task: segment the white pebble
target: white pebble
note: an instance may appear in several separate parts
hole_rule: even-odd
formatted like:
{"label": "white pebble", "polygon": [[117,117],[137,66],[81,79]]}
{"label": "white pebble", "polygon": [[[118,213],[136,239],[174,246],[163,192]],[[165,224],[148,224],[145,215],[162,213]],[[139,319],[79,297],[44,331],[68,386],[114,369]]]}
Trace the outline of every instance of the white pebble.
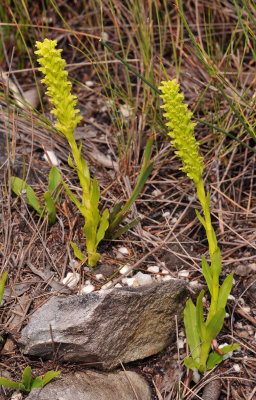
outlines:
{"label": "white pebble", "polygon": [[184,346],[184,340],[180,339],[177,340],[177,345],[179,349],[182,349]]}
{"label": "white pebble", "polygon": [[80,276],[78,273],[68,273],[67,275],[62,281],[63,284],[68,286],[70,288],[75,288],[79,282]]}
{"label": "white pebble", "polygon": [[193,370],[192,379],[195,383],[198,383],[200,380],[200,375],[197,369],[198,368],[194,368]]}
{"label": "white pebble", "polygon": [[132,286],[138,286],[138,283],[134,277],[128,278],[126,277],[122,279],[122,283],[125,284],[126,284],[131,287]]}
{"label": "white pebble", "polygon": [[[125,266],[121,268],[119,272],[121,272],[119,273],[123,275],[127,274],[128,270],[129,272],[130,266],[131,265],[127,264]],[[130,272],[132,272],[131,270]]]}
{"label": "white pebble", "polygon": [[85,82],[85,85],[89,87],[92,87],[94,84],[94,82],[89,80]]}
{"label": "white pebble", "polygon": [[15,391],[12,395],[11,400],[22,400],[22,393],[17,392]]}
{"label": "white pebble", "polygon": [[120,111],[124,118],[127,118],[132,116],[132,110],[129,105],[125,104],[124,104],[120,106]]}
{"label": "white pebble", "polygon": [[162,193],[159,189],[155,189],[152,193],[152,195],[156,197],[156,196],[160,196]]}
{"label": "white pebble", "polygon": [[53,166],[58,166],[60,163],[54,152],[50,150],[47,150],[43,156],[44,159],[49,162],[49,160],[50,160]]}
{"label": "white pebble", "polygon": [[159,273],[159,267],[157,266],[151,266],[146,269],[150,272],[156,273]]}
{"label": "white pebble", "polygon": [[97,280],[105,279],[103,278],[105,277],[101,274],[96,274],[95,276]]}
{"label": "white pebble", "polygon": [[189,271],[185,270],[182,270],[178,272],[178,276],[180,277],[184,277],[185,278],[189,276]]}
{"label": "white pebble", "polygon": [[198,286],[198,282],[199,281],[195,280],[193,282],[192,280],[189,284],[191,288],[192,286],[194,288]]}
{"label": "white pebble", "polygon": [[153,283],[153,279],[152,279],[151,275],[142,273],[140,270],[135,276],[134,276],[136,280],[140,286],[152,284]]}
{"label": "white pebble", "polygon": [[162,277],[162,281],[169,281],[173,279],[170,275],[165,275]]}
{"label": "white pebble", "polygon": [[170,212],[168,211],[165,212],[161,215],[165,218],[168,218],[170,216]]}
{"label": "white pebble", "polygon": [[122,288],[123,286],[119,283],[118,282],[115,286],[115,288]]}
{"label": "white pebble", "polygon": [[83,294],[87,294],[93,292],[95,288],[94,285],[90,284],[88,285],[86,285],[82,287],[81,292]]}
{"label": "white pebble", "polygon": [[129,255],[129,250],[125,247],[120,247],[119,249],[118,247],[118,252],[122,254],[123,255]]}
{"label": "white pebble", "polygon": [[240,366],[238,365],[240,364],[235,364],[234,363],[233,368],[235,371],[236,372],[240,372],[241,370]]}
{"label": "white pebble", "polygon": [[226,312],[225,317],[225,318],[229,318],[230,316],[230,314]]}
{"label": "white pebble", "polygon": [[233,295],[229,295],[228,298],[228,300],[235,301],[235,297]]}
{"label": "white pebble", "polygon": [[173,217],[171,221],[171,223],[175,224],[178,220],[176,217]]}
{"label": "white pebble", "polygon": [[110,281],[108,282],[102,286],[100,290],[105,290],[109,288],[112,284],[112,281]]}
{"label": "white pebble", "polygon": [[241,306],[241,310],[245,313],[250,315],[251,311],[250,307],[246,306],[242,307]]}
{"label": "white pebble", "polygon": [[109,34],[107,32],[103,32],[102,35],[102,39],[105,43],[106,42],[109,40]]}

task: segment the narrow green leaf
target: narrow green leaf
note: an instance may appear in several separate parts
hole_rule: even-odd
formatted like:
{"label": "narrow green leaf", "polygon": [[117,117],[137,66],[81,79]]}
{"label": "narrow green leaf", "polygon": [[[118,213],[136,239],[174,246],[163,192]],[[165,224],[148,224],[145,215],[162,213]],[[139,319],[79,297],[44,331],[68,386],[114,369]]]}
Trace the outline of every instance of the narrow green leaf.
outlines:
{"label": "narrow green leaf", "polygon": [[213,253],[211,267],[212,275],[216,274],[218,278],[219,276],[222,268],[221,255],[219,247],[217,247],[216,251]]}
{"label": "narrow green leaf", "polygon": [[96,177],[94,177],[93,182],[91,196],[91,203],[92,207],[98,210],[98,206],[100,195],[100,193]]}
{"label": "narrow green leaf", "polygon": [[200,348],[200,337],[198,332],[197,323],[196,312],[196,308],[191,299],[189,299],[186,303],[186,305],[184,311],[184,321],[187,339],[192,357],[196,362],[199,362],[201,349]]}
{"label": "narrow green leaf", "polygon": [[130,229],[134,226],[139,222],[142,220],[140,219],[142,218],[138,217],[123,227],[119,230],[112,236],[112,240],[115,240],[129,229]]}
{"label": "narrow green leaf", "polygon": [[220,288],[219,293],[218,301],[217,306],[217,310],[223,308],[225,309],[228,297],[231,291],[233,282],[233,275],[231,272],[225,279],[223,283]]}
{"label": "narrow green leaf", "polygon": [[206,338],[207,342],[208,340],[210,341],[215,338],[222,328],[223,326],[225,315],[226,314],[225,309],[222,308],[217,311],[208,324],[206,324]]}
{"label": "narrow green leaf", "polygon": [[77,200],[75,196],[71,191],[65,182],[64,181],[62,182],[65,189],[70,199],[77,207],[84,217],[84,211],[85,211],[83,206],[82,205],[79,201],[80,200]]}
{"label": "narrow green leaf", "polygon": [[48,212],[48,222],[50,226],[54,224],[56,220],[56,210],[55,203],[51,196],[50,192],[49,191],[45,193],[44,194],[45,205]]}
{"label": "narrow green leaf", "polygon": [[204,321],[203,310],[203,305],[202,301],[204,294],[204,290],[201,290],[201,291],[197,299],[196,310],[196,318],[198,330],[200,337],[201,341],[204,341],[205,339],[205,330],[206,330]]}
{"label": "narrow green leaf", "polygon": [[97,247],[101,240],[105,237],[105,233],[109,225],[109,221],[108,220],[109,214],[108,209],[105,209],[101,217],[100,223],[96,236],[96,247]]}
{"label": "narrow green leaf", "polygon": [[122,206],[122,202],[120,202],[116,204],[115,205],[112,212],[110,212],[109,217],[109,223],[111,224],[113,220],[114,220],[116,216],[119,212],[120,211]]}
{"label": "narrow green leaf", "polygon": [[152,161],[144,171],[137,183],[131,196],[127,202],[125,204],[109,227],[109,231],[111,235],[115,229],[120,223],[122,221],[122,217],[126,210],[128,210],[136,199],[139,194],[144,186],[147,179],[153,167],[153,163]]}
{"label": "narrow green leaf", "polygon": [[5,284],[7,276],[7,272],[4,272],[1,279],[0,286],[0,305],[1,305],[4,292]]}
{"label": "narrow green leaf", "polygon": [[13,191],[16,195],[20,196],[23,189],[27,190],[26,191],[26,194],[27,204],[31,206],[40,214],[40,203],[38,198],[35,194],[34,190],[25,182],[21,179],[17,177],[12,177],[12,184],[11,186]]}
{"label": "narrow green leaf", "polygon": [[208,263],[207,262],[204,256],[202,254],[202,271],[206,281],[209,291],[212,297],[212,273]]}
{"label": "narrow green leaf", "polygon": [[25,391],[26,389],[22,383],[16,382],[6,378],[0,377],[0,385],[12,388],[17,390],[21,390]]}
{"label": "narrow green leaf", "polygon": [[48,371],[45,375],[43,375],[34,379],[31,385],[31,389],[36,388],[38,388],[44,386],[50,382],[54,377],[58,376],[61,372],[62,371],[57,371],[57,372],[50,370],[52,371]]}
{"label": "narrow green leaf", "polygon": [[[60,191],[61,187],[59,184],[62,181],[61,180],[61,175],[57,168],[54,166],[53,166],[50,171],[49,176],[49,181],[48,188],[51,194],[51,196],[55,196],[53,197],[57,199],[58,202],[58,195]],[[56,189],[58,185],[59,185],[58,189],[56,191]],[[54,191],[54,195],[53,193]]]}
{"label": "narrow green leaf", "polygon": [[191,357],[185,357],[187,358],[183,358],[185,359],[183,360],[186,367],[190,369],[199,368],[199,364]]}
{"label": "narrow green leaf", "polygon": [[204,227],[205,228],[206,228],[205,221],[203,217],[202,217],[198,211],[198,210],[195,209],[195,210],[197,217]]}
{"label": "narrow green leaf", "polygon": [[26,391],[30,391],[31,389],[31,381],[32,379],[31,368],[32,367],[28,366],[24,369],[22,376],[22,383],[24,386]]}
{"label": "narrow green leaf", "polygon": [[75,243],[71,241],[70,243],[73,249],[75,256],[81,261],[83,261],[86,257],[81,251]]}

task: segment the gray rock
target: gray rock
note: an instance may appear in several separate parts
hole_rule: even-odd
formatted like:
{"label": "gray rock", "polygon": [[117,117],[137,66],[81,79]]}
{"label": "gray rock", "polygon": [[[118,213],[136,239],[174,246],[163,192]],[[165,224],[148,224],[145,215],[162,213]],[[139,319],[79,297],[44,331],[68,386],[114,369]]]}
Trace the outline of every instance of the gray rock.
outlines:
{"label": "gray rock", "polygon": [[85,372],[80,372],[70,373],[66,375],[60,375],[42,389],[33,389],[26,400],[151,400],[151,393],[148,385],[144,379],[135,372],[129,371],[122,371],[115,373],[101,373],[89,370]]}
{"label": "gray rock", "polygon": [[144,358],[157,353],[170,344],[175,334],[175,315],[180,319],[183,314],[183,309],[187,294],[186,283],[180,280],[171,280],[166,282],[158,283],[147,287],[111,289],[80,296],[53,297],[32,315],[27,326],[22,331],[19,342],[22,346],[24,354],[52,359],[54,347],[58,361],[65,361],[93,363],[97,368],[112,369],[119,365],[121,361],[125,363]]}

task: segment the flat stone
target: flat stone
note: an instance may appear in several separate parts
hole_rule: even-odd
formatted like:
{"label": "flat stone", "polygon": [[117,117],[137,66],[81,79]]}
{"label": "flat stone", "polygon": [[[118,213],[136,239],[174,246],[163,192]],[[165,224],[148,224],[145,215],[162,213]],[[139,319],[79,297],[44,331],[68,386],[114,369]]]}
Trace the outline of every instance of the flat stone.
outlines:
{"label": "flat stone", "polygon": [[[157,283],[152,285],[135,288],[114,288],[79,296],[53,297],[32,315],[27,325],[22,331],[20,341],[24,354],[46,358],[57,357],[58,361],[93,363],[97,368],[112,369],[120,365],[120,361],[126,363],[147,357],[157,353],[170,344],[175,335],[175,315],[177,315],[178,321],[182,318],[184,306],[188,293],[185,282],[181,280],[169,280],[171,281]],[[56,354],[52,355],[54,347]]]}
{"label": "flat stone", "polygon": [[61,374],[43,388],[33,389],[25,400],[97,400],[151,400],[151,393],[148,385],[144,378],[135,372],[131,371],[122,371],[115,373],[101,373],[89,370],[85,372],[75,372],[64,375]]}

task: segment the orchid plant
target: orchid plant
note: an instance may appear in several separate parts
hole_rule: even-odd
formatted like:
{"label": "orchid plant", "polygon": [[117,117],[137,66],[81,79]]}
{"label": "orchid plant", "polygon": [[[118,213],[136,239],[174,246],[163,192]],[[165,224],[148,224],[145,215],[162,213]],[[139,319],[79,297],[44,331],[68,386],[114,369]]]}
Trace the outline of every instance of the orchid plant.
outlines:
{"label": "orchid plant", "polygon": [[195,124],[191,122],[192,113],[188,110],[188,106],[183,103],[184,95],[179,92],[179,86],[174,79],[171,81],[163,81],[160,87],[162,100],[163,98],[164,103],[161,107],[165,110],[164,116],[167,120],[166,126],[170,129],[169,136],[173,139],[172,143],[176,150],[176,154],[182,159],[182,165],[181,170],[194,182],[197,192],[198,198],[201,204],[203,212],[203,217],[196,209],[196,214],[199,220],[202,224],[205,230],[208,242],[211,263],[210,266],[203,255],[202,258],[202,269],[211,297],[211,302],[208,314],[205,320],[203,306],[204,290],[201,291],[197,299],[196,305],[194,305],[191,299],[188,300],[184,311],[184,321],[187,339],[190,348],[191,356],[184,359],[185,365],[191,369],[195,368],[202,372],[212,368],[223,360],[223,355],[237,348],[238,344],[229,345],[224,347],[220,350],[216,345],[215,338],[222,328],[226,314],[225,309],[228,297],[231,291],[233,280],[233,275],[232,273],[227,276],[220,287],[219,280],[222,268],[221,253],[217,243],[217,239],[211,222],[210,205],[210,194],[205,192],[203,180],[202,176],[204,168],[203,158],[199,153],[199,145],[194,135],[194,128]]}

